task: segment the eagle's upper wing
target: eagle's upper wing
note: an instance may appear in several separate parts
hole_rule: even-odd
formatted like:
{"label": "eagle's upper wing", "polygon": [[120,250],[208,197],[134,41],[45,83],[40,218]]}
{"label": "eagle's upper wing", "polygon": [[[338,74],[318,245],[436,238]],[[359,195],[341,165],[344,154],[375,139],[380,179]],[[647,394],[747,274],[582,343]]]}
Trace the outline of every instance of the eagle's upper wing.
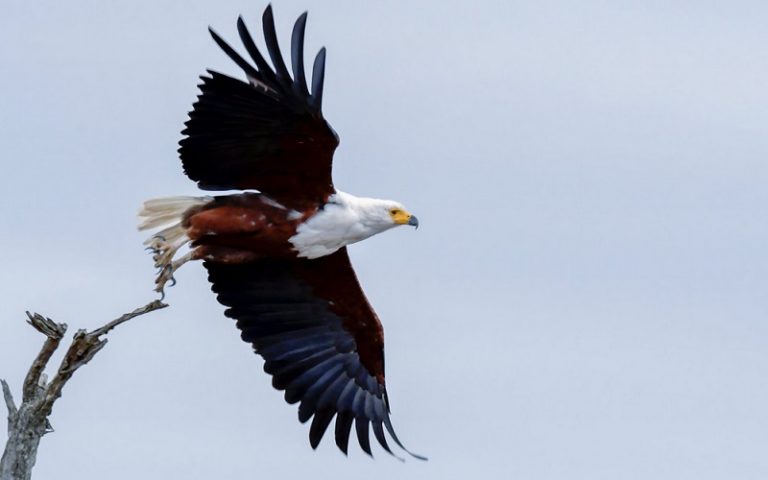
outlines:
{"label": "eagle's upper wing", "polygon": [[351,427],[354,422],[360,447],[370,455],[369,426],[382,447],[392,454],[384,433],[384,427],[398,446],[404,448],[394,432],[389,415],[389,403],[385,387],[383,330],[377,317],[364,295],[349,261],[348,252],[344,248],[331,255],[315,259],[265,259],[243,264],[205,263],[214,292],[218,294],[218,301],[228,307],[226,315],[235,319],[245,341],[252,343],[255,349],[265,360],[264,370],[273,376],[273,387],[285,391],[285,400],[291,404],[299,402],[299,420],[304,423],[314,416],[309,433],[310,443],[315,449],[335,415],[335,440],[339,448],[346,454]]}
{"label": "eagle's upper wing", "polygon": [[323,117],[321,109],[326,49],[321,49],[314,62],[310,94],[306,82],[303,61],[303,50],[306,13],[300,16],[294,26],[291,45],[292,79],[286,67],[278,46],[271,6],[264,11],[262,20],[267,49],[275,69],[272,69],[258,50],[242,19],[238,19],[239,35],[255,66],[242,57],[211,29],[211,34],[216,42],[246,74],[247,83],[210,70],[200,86],[201,92],[189,116],[179,150],[185,173],[202,188],[209,190],[256,189],[288,206],[301,209],[304,205],[322,203],[334,192],[331,175],[333,153],[338,144],[338,137]]}

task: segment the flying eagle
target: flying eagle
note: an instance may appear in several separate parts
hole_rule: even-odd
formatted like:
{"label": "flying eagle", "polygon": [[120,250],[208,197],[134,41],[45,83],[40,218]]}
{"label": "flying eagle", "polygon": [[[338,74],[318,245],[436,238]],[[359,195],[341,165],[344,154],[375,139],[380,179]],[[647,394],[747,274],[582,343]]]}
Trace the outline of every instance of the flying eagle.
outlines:
{"label": "flying eagle", "polygon": [[[353,196],[335,188],[332,181],[332,156],[340,141],[321,111],[326,51],[321,48],[314,61],[310,91],[305,77],[303,55],[306,12],[294,24],[291,45],[291,76],[280,53],[271,6],[262,15],[264,37],[272,66],[266,62],[241,17],[237,21],[238,34],[253,63],[243,57],[210,28],[213,39],[245,73],[246,82],[208,69],[184,130],[179,151],[185,174],[205,190],[246,190],[250,192],[219,196],[162,198],[146,201],[140,213],[140,229],[160,229],[146,242],[160,271],[156,280],[156,290],[162,293],[176,270],[190,260],[202,260],[219,302],[227,307],[225,314],[236,320],[243,340],[250,343],[265,360],[264,368],[289,404],[299,403],[298,414],[301,423],[313,419],[309,431],[310,444],[315,449],[335,416],[335,442],[346,455],[353,423],[361,449],[371,456],[369,428],[386,452],[392,453],[385,436],[384,429],[396,444],[415,457],[424,459],[406,450],[392,428],[384,371],[384,343],[382,325],[362,291],[348,257],[346,246],[400,225],[418,226],[418,220],[399,202]],[[191,248],[184,255],[176,255],[185,244]]]}

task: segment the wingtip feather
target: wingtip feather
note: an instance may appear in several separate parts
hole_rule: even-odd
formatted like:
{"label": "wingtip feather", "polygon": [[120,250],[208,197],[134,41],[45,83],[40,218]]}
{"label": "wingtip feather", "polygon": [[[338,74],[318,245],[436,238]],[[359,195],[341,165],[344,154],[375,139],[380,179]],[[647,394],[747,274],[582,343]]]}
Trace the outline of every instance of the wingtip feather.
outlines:
{"label": "wingtip feather", "polygon": [[262,25],[268,52],[272,61],[277,77],[287,82],[292,82],[279,48],[279,43],[277,39],[275,24],[271,4],[269,4],[262,15]]}
{"label": "wingtip feather", "polygon": [[313,64],[312,81],[312,92],[309,100],[310,104],[319,112],[322,110],[322,103],[324,80],[324,74],[326,58],[326,48],[322,47],[316,56]]}
{"label": "wingtip feather", "polygon": [[294,92],[304,97],[308,96],[308,92],[304,67],[304,58],[303,58],[305,31],[306,27],[307,12],[299,16],[294,25],[292,33],[291,46],[291,61],[293,72],[294,80],[293,84]]}

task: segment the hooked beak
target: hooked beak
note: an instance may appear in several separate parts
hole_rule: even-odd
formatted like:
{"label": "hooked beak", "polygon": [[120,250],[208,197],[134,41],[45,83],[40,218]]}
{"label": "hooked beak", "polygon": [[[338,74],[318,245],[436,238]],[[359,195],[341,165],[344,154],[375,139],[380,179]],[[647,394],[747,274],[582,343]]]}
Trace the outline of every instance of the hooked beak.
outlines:
{"label": "hooked beak", "polygon": [[411,215],[408,221],[407,225],[415,227],[418,230],[419,222],[416,216],[415,215]]}

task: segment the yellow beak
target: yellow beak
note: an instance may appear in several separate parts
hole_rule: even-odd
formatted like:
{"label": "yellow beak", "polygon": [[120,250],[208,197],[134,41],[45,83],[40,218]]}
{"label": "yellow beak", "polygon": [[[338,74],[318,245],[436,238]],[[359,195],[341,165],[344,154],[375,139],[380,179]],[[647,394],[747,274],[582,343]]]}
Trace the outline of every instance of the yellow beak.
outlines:
{"label": "yellow beak", "polygon": [[408,225],[418,227],[419,223],[417,217],[405,211],[401,210],[392,215],[394,223],[400,225]]}

